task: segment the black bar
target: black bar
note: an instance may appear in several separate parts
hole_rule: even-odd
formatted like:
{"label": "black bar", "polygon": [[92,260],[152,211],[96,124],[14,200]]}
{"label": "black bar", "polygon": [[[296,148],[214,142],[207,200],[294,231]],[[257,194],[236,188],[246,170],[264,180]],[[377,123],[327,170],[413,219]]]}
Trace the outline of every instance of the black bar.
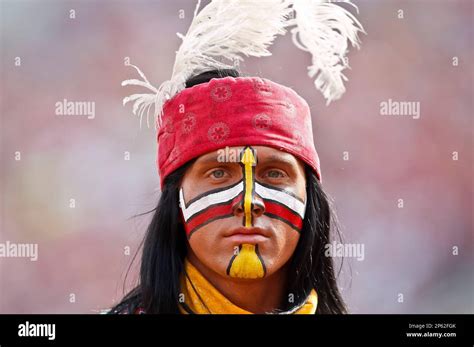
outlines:
{"label": "black bar", "polygon": [[[197,344],[208,341],[219,341],[224,344],[257,336],[265,340],[281,345],[288,341],[289,346],[298,346],[297,341],[308,341],[308,346],[325,346],[361,343],[375,343],[379,346],[390,345],[406,345],[473,346],[473,315],[340,315],[336,316],[324,315],[259,315],[243,316],[221,315],[217,316],[169,315],[0,315],[0,347],[23,346],[68,346],[81,344],[88,346],[105,345],[158,346],[183,343],[188,341]],[[33,324],[54,324],[54,341],[51,331],[44,325],[38,326]],[[20,330],[22,334],[38,334],[42,332],[44,336],[19,336]],[[420,336],[406,334],[422,334]],[[225,336],[229,339],[226,343]]]}

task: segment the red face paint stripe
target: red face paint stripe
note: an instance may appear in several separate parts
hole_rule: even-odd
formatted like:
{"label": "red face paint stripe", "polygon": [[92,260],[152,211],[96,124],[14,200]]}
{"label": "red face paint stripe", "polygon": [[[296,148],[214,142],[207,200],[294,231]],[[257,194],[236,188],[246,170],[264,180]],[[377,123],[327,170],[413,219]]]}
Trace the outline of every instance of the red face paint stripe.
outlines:
{"label": "red face paint stripe", "polygon": [[201,212],[197,215],[193,216],[185,225],[186,234],[189,236],[195,231],[201,227],[215,220],[229,217],[233,216],[232,206],[239,200],[242,199],[242,195],[240,195],[228,203],[222,205],[218,205],[210,206],[206,209]]}
{"label": "red face paint stripe", "polygon": [[265,208],[265,214],[269,215],[269,217],[276,217],[286,222],[291,225],[294,229],[301,230],[303,222],[300,216],[284,206],[268,200],[264,200]]}

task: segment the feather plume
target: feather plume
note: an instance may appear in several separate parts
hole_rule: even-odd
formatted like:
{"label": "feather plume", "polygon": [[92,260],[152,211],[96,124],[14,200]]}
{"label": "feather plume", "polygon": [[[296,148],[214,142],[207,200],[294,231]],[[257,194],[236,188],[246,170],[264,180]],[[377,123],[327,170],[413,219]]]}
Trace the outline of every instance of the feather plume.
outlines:
{"label": "feather plume", "polygon": [[[346,55],[349,41],[354,47],[359,48],[358,32],[365,32],[359,21],[346,9],[333,3],[322,0],[294,0],[293,5],[296,14],[293,23],[295,27],[291,30],[293,42],[299,48],[312,54],[312,65],[308,67],[308,76],[315,79],[314,83],[317,89],[321,91],[329,104],[331,101],[339,99],[345,91],[344,83],[347,79],[342,70],[349,67]],[[342,1],[355,7],[350,1]]]}
{"label": "feather plume", "polygon": [[293,41],[297,47],[312,54],[312,64],[308,70],[309,77],[315,77],[315,85],[329,102],[338,98],[345,92],[343,82],[346,78],[341,71],[348,66],[345,57],[347,49],[347,40],[358,48],[358,31],[363,31],[362,26],[352,14],[344,9],[325,0],[264,0],[260,1],[242,0],[214,0],[199,11],[200,4],[199,0],[194,12],[194,17],[186,35],[177,34],[183,41],[177,52],[171,78],[156,88],[150,83],[138,67],[133,65],[142,79],[130,79],[122,82],[122,86],[132,85],[147,88],[151,93],[145,94],[134,94],[123,99],[123,103],[133,102],[133,113],[139,116],[141,125],[142,117],[146,115],[148,127],[150,111],[154,114],[155,126],[160,127],[162,110],[164,103],[185,88],[185,81],[194,75],[213,69],[229,69],[234,67],[236,62],[250,56],[259,57],[272,55],[268,49],[278,35],[283,35],[288,27],[292,27]]}

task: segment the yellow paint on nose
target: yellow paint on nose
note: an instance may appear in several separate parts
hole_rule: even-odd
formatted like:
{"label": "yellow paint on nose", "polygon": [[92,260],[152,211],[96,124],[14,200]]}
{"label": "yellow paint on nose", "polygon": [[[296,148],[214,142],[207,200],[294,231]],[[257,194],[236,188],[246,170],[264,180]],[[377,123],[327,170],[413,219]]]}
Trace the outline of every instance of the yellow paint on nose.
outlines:
{"label": "yellow paint on nose", "polygon": [[244,166],[243,171],[243,176],[245,188],[244,195],[244,223],[245,227],[252,227],[252,198],[254,186],[253,168],[256,164],[256,159],[253,150],[249,147],[245,147],[241,160],[241,162]]}

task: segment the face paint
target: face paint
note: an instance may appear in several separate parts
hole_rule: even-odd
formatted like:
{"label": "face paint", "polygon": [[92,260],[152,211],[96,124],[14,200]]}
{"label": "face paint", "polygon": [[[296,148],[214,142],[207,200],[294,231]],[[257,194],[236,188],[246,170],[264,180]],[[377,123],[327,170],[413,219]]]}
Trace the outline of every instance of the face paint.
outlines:
{"label": "face paint", "polygon": [[[240,278],[253,279],[260,278],[265,276],[265,266],[263,260],[258,253],[258,244],[243,244],[240,245],[238,254],[233,256],[230,261],[227,270],[227,274],[232,277]],[[243,176],[243,187],[244,193],[243,200],[244,214],[243,225],[246,227],[253,227],[253,216],[252,212],[253,208],[253,202],[255,194],[255,168],[257,160],[253,148],[246,146],[242,153],[240,162],[242,166]]]}
{"label": "face paint", "polygon": [[184,193],[182,187],[180,190],[180,205],[185,226],[185,230],[188,238],[196,231],[203,226],[216,220],[233,216],[232,206],[240,200],[242,199],[243,186],[243,182],[241,181],[233,185],[226,187],[209,191],[198,196],[186,203],[184,197]]}
{"label": "face paint", "polygon": [[297,231],[300,232],[302,228],[304,215],[305,215],[306,202],[292,193],[283,189],[265,184],[256,182],[255,189],[256,194],[264,201],[265,207],[265,215],[271,218],[277,219],[287,224]]}
{"label": "face paint", "polygon": [[266,269],[263,260],[260,255],[258,251],[258,245],[244,244],[240,245],[238,254],[234,255],[231,259],[228,266],[227,270],[227,274],[232,277],[238,278],[253,279],[260,278],[264,277],[266,273]]}
{"label": "face paint", "polygon": [[241,159],[240,163],[241,163],[243,172],[244,196],[244,221],[243,223],[245,227],[251,227],[253,224],[252,207],[252,202],[254,197],[255,191],[255,172],[256,160],[255,151],[250,147],[245,147],[242,153]]}
{"label": "face paint", "polygon": [[255,167],[257,160],[254,149],[246,146],[241,155],[241,159],[240,163],[242,167],[243,179],[235,184],[203,193],[186,202],[183,189],[181,188],[179,193],[180,205],[186,233],[188,238],[196,231],[203,226],[217,220],[234,216],[232,206],[243,201],[244,215],[242,223],[246,227],[251,227],[254,223],[252,211],[253,207],[252,203],[256,195],[264,202],[264,215],[281,221],[287,224],[300,233],[302,228],[305,211],[305,201],[292,193],[283,189],[259,182],[255,180]]}

